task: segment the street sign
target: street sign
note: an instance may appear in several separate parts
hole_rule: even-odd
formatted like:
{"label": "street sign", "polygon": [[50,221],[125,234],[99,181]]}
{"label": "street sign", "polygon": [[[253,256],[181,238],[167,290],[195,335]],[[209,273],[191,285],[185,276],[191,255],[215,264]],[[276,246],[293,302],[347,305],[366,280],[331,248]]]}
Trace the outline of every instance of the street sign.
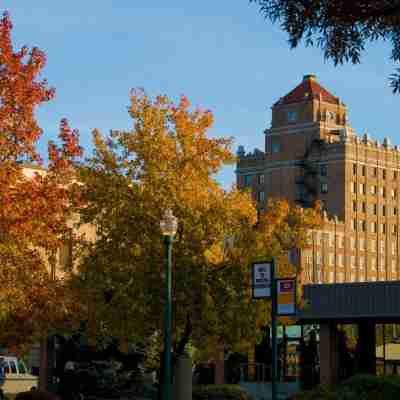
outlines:
{"label": "street sign", "polygon": [[252,295],[254,299],[262,299],[271,297],[271,262],[260,262],[256,263],[253,263],[252,268]]}
{"label": "street sign", "polygon": [[294,315],[296,312],[296,279],[277,279],[277,294],[278,296],[277,313],[278,316],[285,316]]}

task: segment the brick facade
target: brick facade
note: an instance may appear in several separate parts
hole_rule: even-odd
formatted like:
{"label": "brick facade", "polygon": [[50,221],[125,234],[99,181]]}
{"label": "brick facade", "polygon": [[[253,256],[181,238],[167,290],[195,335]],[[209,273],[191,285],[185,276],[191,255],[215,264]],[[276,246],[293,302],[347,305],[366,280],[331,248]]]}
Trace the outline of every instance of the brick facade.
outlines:
{"label": "brick facade", "polygon": [[261,212],[270,198],[286,198],[293,204],[309,207],[316,200],[322,200],[325,212],[324,224],[319,231],[310,232],[310,247],[302,252],[300,258],[305,282],[325,283],[386,280],[397,280],[399,276],[399,254],[400,164],[400,150],[386,139],[383,144],[371,139],[367,133],[358,137],[348,122],[346,105],[319,85],[314,75],[306,75],[300,85],[273,105],[271,127],[265,130],[265,150],[246,154],[243,147],[239,147],[236,175],[239,187],[250,186]]}

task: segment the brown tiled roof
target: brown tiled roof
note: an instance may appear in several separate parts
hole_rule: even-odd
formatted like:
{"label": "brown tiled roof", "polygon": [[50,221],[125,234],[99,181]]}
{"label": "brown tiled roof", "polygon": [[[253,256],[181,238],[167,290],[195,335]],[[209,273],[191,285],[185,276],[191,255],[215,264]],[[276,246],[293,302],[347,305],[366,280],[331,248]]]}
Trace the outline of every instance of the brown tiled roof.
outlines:
{"label": "brown tiled roof", "polygon": [[300,102],[307,100],[310,100],[314,98],[319,99],[319,97],[322,101],[334,104],[339,104],[339,98],[334,96],[319,84],[316,80],[315,75],[305,75],[302,82],[296,87],[286,95],[279,100],[276,104],[288,104]]}

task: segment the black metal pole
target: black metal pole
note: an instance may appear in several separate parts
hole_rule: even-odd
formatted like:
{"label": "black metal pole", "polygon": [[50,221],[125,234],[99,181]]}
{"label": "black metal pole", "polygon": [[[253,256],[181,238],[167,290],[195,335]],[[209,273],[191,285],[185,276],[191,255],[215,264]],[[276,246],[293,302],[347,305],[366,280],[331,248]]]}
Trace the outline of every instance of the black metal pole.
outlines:
{"label": "black metal pole", "polygon": [[275,259],[273,259],[271,265],[271,319],[272,341],[272,400],[277,400],[277,378],[278,366],[277,331],[277,295],[276,274],[276,270]]}
{"label": "black metal pole", "polygon": [[172,400],[172,389],[171,374],[172,374],[171,367],[171,346],[172,340],[171,336],[172,330],[172,274],[172,248],[173,236],[165,235],[164,239],[166,255],[166,268],[165,291],[165,310],[164,333],[164,354],[165,358],[164,373],[164,400]]}

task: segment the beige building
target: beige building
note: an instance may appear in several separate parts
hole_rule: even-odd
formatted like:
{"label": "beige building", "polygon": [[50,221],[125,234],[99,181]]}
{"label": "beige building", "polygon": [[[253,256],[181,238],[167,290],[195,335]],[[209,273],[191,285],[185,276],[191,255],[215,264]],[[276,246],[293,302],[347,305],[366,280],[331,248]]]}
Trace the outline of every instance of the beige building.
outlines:
{"label": "beige building", "polygon": [[273,105],[271,127],[265,130],[265,151],[256,150],[247,154],[241,145],[238,150],[237,181],[239,187],[250,187],[261,211],[269,198],[287,198],[291,203],[309,207],[318,199],[322,202],[325,212],[324,224],[319,231],[310,232],[310,246],[300,254],[304,282],[324,283],[391,280],[399,280],[399,220],[400,148],[391,145],[389,139],[385,138],[382,144],[365,134],[357,135],[349,124],[346,107],[340,100],[318,84],[314,75],[306,75],[298,86]]}

